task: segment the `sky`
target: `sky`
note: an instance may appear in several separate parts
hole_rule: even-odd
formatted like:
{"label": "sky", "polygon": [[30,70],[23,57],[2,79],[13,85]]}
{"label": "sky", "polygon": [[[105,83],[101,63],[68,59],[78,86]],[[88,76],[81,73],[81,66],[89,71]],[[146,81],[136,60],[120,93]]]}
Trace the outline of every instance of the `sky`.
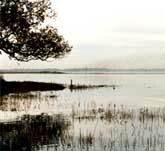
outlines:
{"label": "sky", "polygon": [[52,0],[52,7],[57,11],[57,18],[53,21],[48,22],[58,29],[59,34],[63,35],[66,40],[73,46],[72,52],[62,59],[52,60],[52,59],[47,62],[37,61],[31,61],[27,63],[18,62],[10,59],[4,54],[0,56],[0,68],[67,68],[90,67],[124,68],[165,68],[165,0]]}

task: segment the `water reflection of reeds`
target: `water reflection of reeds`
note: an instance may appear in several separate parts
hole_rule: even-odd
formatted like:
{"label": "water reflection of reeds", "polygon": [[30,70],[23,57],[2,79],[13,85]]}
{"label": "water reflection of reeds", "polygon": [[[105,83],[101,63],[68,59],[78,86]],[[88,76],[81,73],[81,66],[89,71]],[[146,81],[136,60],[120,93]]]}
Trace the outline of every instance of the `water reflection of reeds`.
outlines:
{"label": "water reflection of reeds", "polygon": [[46,114],[42,114],[40,115],[25,115],[18,121],[10,122],[0,123],[0,150],[3,151],[14,151],[29,150],[29,151],[34,149],[41,148],[45,145],[51,144],[55,147],[59,146],[61,140],[65,139],[64,138],[65,133],[69,125],[69,123],[65,118],[60,115],[52,116],[50,116]]}
{"label": "water reflection of reeds", "polygon": [[[94,101],[89,103],[81,103],[81,102],[70,104],[71,112],[68,113],[66,107],[66,112],[62,115],[50,115],[46,114],[32,115],[27,114],[22,116],[15,121],[3,122],[0,123],[0,150],[5,151],[28,150],[55,151],[105,151],[165,151],[165,107],[155,108],[143,107],[138,109],[136,108],[130,108],[124,105],[118,106],[115,104],[96,104]],[[26,108],[38,101],[38,103],[45,102],[51,106],[56,99],[56,94],[51,93],[44,96],[40,93],[29,93],[27,94],[18,94],[16,95],[12,94],[1,100],[0,108],[2,112],[8,111],[12,114],[16,112],[18,113]]]}
{"label": "water reflection of reeds", "polygon": [[[73,106],[73,120],[77,119],[80,131],[79,130],[80,138],[80,144],[86,142],[85,147],[92,145],[91,150],[104,150],[121,151],[125,150],[126,151],[130,150],[131,151],[164,151],[165,147],[165,108],[146,108],[146,107],[138,109],[130,109],[127,107],[121,106],[117,107],[116,105],[110,105],[98,107],[92,104],[87,106],[84,110],[80,110],[77,108],[81,105],[79,103],[78,106]],[[84,129],[82,126],[79,125],[84,125]],[[95,121],[97,122],[95,126]],[[91,123],[93,123],[94,127]]]}

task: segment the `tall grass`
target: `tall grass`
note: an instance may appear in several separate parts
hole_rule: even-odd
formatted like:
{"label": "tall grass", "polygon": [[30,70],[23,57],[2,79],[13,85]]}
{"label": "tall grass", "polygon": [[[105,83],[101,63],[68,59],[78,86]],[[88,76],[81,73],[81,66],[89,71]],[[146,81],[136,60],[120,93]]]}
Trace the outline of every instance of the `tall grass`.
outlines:
{"label": "tall grass", "polygon": [[[71,112],[66,114],[70,116],[65,116],[65,113],[59,116],[49,115],[45,114],[35,115],[23,115],[18,121],[12,122],[0,122],[0,138],[1,142],[0,146],[0,150],[5,151],[4,144],[8,144],[8,147],[13,144],[24,144],[27,148],[26,144],[32,148],[29,149],[39,151],[37,150],[43,151],[47,150],[52,151],[113,151],[165,151],[165,107],[155,107],[151,108],[147,107],[138,108],[132,108],[123,105],[109,104],[96,104],[95,102],[85,103],[78,102],[78,103],[71,104]],[[25,93],[16,95],[12,94],[7,97],[5,96],[0,105],[1,112],[8,110],[9,111],[18,113],[23,110],[24,110],[34,103],[33,101],[39,101],[39,105],[43,101],[48,103],[51,106],[50,100],[55,101],[55,94],[51,94],[44,97],[39,93]]]}

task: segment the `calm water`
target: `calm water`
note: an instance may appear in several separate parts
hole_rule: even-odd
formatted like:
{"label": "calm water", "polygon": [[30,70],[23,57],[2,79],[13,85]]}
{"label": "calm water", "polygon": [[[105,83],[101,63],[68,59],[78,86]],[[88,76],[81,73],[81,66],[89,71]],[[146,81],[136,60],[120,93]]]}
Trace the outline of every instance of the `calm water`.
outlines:
{"label": "calm water", "polygon": [[129,106],[133,105],[134,107],[139,106],[160,106],[165,105],[165,74],[130,74],[122,75],[100,74],[94,75],[96,74],[84,74],[82,75],[76,74],[28,74],[24,75],[18,74],[11,75],[7,74],[9,75],[4,75],[5,79],[10,81],[14,80],[19,81],[31,81],[50,82],[54,82],[66,84],[70,84],[70,80],[72,79],[74,84],[83,84],[100,85],[104,84],[111,85],[117,85],[118,87],[114,90],[111,88],[104,88],[96,89],[85,91],[81,91],[71,92],[67,89],[61,92],[57,93],[61,101],[68,101],[69,103],[73,101],[87,101],[85,102],[94,101],[100,103],[107,103],[111,102],[117,104],[125,104]]}
{"label": "calm water", "polygon": [[[100,85],[116,85],[116,88],[109,87],[93,89],[71,91],[67,89],[60,91],[32,92],[24,94],[11,94],[2,98],[0,106],[0,127],[2,132],[0,134],[0,150],[41,150],[43,151],[48,150],[52,151],[57,150],[61,151],[66,150],[84,151],[88,150],[95,151],[95,150],[102,151],[110,150],[121,151],[164,151],[165,149],[165,74],[83,74],[5,74],[4,76],[5,80],[12,81],[31,81],[50,82],[61,83],[69,85],[72,78],[73,84]],[[37,135],[31,135],[35,130]],[[8,148],[3,147],[5,143]],[[38,131],[38,127],[40,127],[40,131]],[[47,124],[45,126],[45,120]],[[149,109],[144,109],[145,107]]]}

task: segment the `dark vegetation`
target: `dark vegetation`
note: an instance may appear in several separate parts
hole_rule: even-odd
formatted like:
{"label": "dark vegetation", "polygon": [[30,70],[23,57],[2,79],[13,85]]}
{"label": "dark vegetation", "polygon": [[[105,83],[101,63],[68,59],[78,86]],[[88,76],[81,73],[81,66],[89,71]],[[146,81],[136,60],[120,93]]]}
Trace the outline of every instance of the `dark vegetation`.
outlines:
{"label": "dark vegetation", "polygon": [[55,147],[59,146],[60,140],[64,139],[64,135],[70,124],[69,122],[60,115],[50,116],[46,114],[42,114],[40,115],[25,115],[18,121],[10,122],[6,122],[0,123],[0,150],[3,151],[30,151],[40,146],[50,144],[54,144],[54,148]]}
{"label": "dark vegetation", "polygon": [[44,61],[50,58],[60,58],[64,56],[71,51],[72,46],[69,46],[68,42],[64,40],[63,36],[59,35],[56,28],[46,24],[46,19],[54,19],[56,15],[55,11],[51,8],[51,4],[50,0],[33,0],[35,1],[27,0],[1,0],[0,3],[1,8],[0,11],[0,53],[4,52],[11,58],[13,58],[19,61],[41,60]]}
{"label": "dark vegetation", "polygon": [[10,81],[11,82],[7,81],[6,81],[2,78],[0,78],[0,96],[11,93],[15,93],[35,91],[40,91],[57,90],[62,90],[66,87],[62,84],[48,83],[36,82],[26,81],[22,82]]}
{"label": "dark vegetation", "polygon": [[61,90],[65,89],[67,86],[71,91],[76,90],[82,90],[95,89],[100,88],[111,87],[115,90],[117,86],[115,85],[94,85],[76,84],[72,84],[72,83],[68,86],[63,84],[51,83],[38,82],[26,81],[22,82],[12,81],[7,81],[2,78],[4,77],[0,77],[0,96],[2,96],[6,94],[13,93],[21,93],[33,91],[40,91]]}
{"label": "dark vegetation", "polygon": [[[30,150],[36,151],[40,150],[45,151],[45,150],[52,151],[80,151],[78,150],[85,151],[124,151],[164,151],[165,147],[165,137],[164,133],[165,115],[165,108],[149,108],[145,107],[133,109],[123,105],[110,104],[104,105],[102,104],[98,105],[93,102],[85,104],[82,102],[73,103],[72,110],[68,112],[66,107],[66,113],[56,115],[41,114],[39,115],[24,115],[21,117],[19,117],[13,121],[0,123],[0,150],[4,151],[8,151],[10,150],[15,151]],[[3,111],[10,109],[11,112],[15,113],[20,110],[12,110],[13,105],[12,100],[14,99],[19,105],[24,99],[25,103],[29,98],[13,98],[13,96],[6,99],[1,103],[9,102],[9,107],[5,107]],[[36,98],[30,99],[35,101]],[[43,100],[42,96],[40,99]],[[49,104],[49,100],[47,103]]]}

